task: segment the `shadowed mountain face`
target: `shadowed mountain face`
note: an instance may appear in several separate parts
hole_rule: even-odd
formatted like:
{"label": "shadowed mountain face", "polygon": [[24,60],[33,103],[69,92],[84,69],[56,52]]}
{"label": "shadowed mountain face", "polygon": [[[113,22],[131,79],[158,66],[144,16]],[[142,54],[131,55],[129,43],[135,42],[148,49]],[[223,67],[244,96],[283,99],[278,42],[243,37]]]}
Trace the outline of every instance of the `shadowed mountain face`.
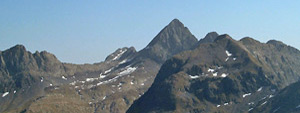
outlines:
{"label": "shadowed mountain face", "polygon": [[281,89],[298,80],[300,76],[299,68],[300,64],[300,52],[296,49],[277,41],[270,41],[266,44],[262,43],[250,38],[245,38],[239,41],[235,41],[229,35],[222,35],[217,37],[213,43],[201,44],[193,50],[180,53],[168,60],[163,64],[154,82],[147,92],[140,98],[134,102],[127,112],[129,113],[152,112],[223,112],[247,112],[252,110],[254,106],[255,106],[268,96],[272,95]]}
{"label": "shadowed mountain face", "polygon": [[280,91],[279,92],[272,95],[268,95],[267,97],[263,99],[255,106],[253,110],[250,111],[250,113],[299,113],[300,111],[300,96],[299,98],[300,93],[299,89],[300,85],[300,82],[296,82],[296,83],[290,85]]}
{"label": "shadowed mountain face", "polygon": [[40,112],[44,111],[49,112],[96,112],[107,113],[112,112],[117,113],[121,113],[126,111],[135,99],[139,98],[151,85],[159,69],[163,62],[174,55],[183,51],[191,49],[198,41],[182,23],[178,20],[174,19],[150,42],[146,48],[138,52],[132,47],[128,48],[126,47],[118,49],[107,57],[104,62],[92,64],[76,65],[74,64],[62,63],[53,55],[45,51],[41,52],[37,52],[33,54],[27,51],[24,46],[18,45],[10,49],[4,51],[0,53],[0,78],[0,95],[4,95],[0,99],[0,112],[19,112],[23,111],[32,112]]}

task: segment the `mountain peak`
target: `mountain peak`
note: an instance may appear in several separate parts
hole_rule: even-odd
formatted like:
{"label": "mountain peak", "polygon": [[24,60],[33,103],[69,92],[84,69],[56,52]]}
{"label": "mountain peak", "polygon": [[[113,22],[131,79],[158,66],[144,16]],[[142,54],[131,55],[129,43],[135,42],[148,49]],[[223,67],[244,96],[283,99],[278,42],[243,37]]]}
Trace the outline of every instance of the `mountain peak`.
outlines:
{"label": "mountain peak", "polygon": [[266,43],[269,44],[271,44],[275,46],[283,45],[287,45],[283,43],[283,42],[275,40],[270,40]]}
{"label": "mountain peak", "polygon": [[214,40],[220,35],[216,32],[210,32],[202,39],[200,39],[199,43],[203,43],[214,42]]}
{"label": "mountain peak", "polygon": [[[163,43],[167,43],[167,42],[165,42],[166,40],[175,39],[177,40],[175,41],[189,40],[185,38],[191,38],[192,36],[193,40],[198,40],[193,36],[195,35],[192,35],[188,28],[184,27],[184,24],[182,23],[177,19],[173,19],[167,26],[162,29],[159,33],[148,45],[148,46],[152,46],[158,43],[159,42],[163,41]],[[169,41],[168,44],[169,43],[170,43]]]}
{"label": "mountain peak", "polygon": [[150,57],[156,61],[161,63],[175,54],[184,50],[188,50],[192,48],[198,41],[196,37],[191,33],[187,27],[183,27],[185,26],[177,19],[174,19],[165,27],[160,31],[158,35],[156,35],[154,39],[149,43],[145,49],[143,49],[141,53],[147,55],[145,56]]}
{"label": "mountain peak", "polygon": [[17,50],[26,51],[26,50],[25,46],[21,45],[22,44],[18,44],[14,46],[9,49],[10,50]]}
{"label": "mountain peak", "polygon": [[184,27],[184,24],[177,19],[176,18],[172,20],[167,26],[168,27]]}
{"label": "mountain peak", "polygon": [[211,32],[209,32],[206,36],[206,37],[209,36],[214,36],[219,35],[217,32],[213,31]]}
{"label": "mountain peak", "polygon": [[27,53],[26,49],[23,45],[17,44],[19,45],[16,45],[4,51],[3,51],[5,55],[6,53],[13,54],[18,54],[16,55],[22,54],[26,54]]}
{"label": "mountain peak", "polygon": [[231,36],[227,34],[222,34],[224,35],[219,35],[215,40],[215,41],[224,40],[224,39],[229,40],[233,40]]}

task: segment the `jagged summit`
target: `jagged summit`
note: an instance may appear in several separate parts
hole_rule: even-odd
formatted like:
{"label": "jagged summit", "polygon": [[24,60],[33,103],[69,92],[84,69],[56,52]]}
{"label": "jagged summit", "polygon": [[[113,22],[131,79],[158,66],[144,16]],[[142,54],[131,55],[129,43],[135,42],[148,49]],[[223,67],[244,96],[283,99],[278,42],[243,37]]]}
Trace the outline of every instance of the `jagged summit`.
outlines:
{"label": "jagged summit", "polygon": [[254,41],[258,42],[258,41],[250,37],[245,37],[239,40],[243,42],[249,42],[247,41],[253,42]]}
{"label": "jagged summit", "polygon": [[213,31],[214,32],[209,32],[204,38],[200,39],[194,48],[198,47],[200,44],[207,43],[211,43],[215,41],[215,39],[220,35],[218,33]]}
{"label": "jagged summit", "polygon": [[25,46],[21,44],[18,44],[12,47],[10,48],[12,49],[21,49],[26,50]]}
{"label": "jagged summit", "polygon": [[236,43],[233,45],[240,45],[238,44],[237,43],[230,35],[226,34],[221,34],[223,35],[220,35],[213,41],[219,44],[226,45],[229,43],[232,43],[230,45],[234,43]]}
{"label": "jagged summit", "polygon": [[184,25],[177,19],[173,19],[168,25],[162,29],[156,37],[148,44],[146,48],[143,49],[140,53],[145,55],[143,56],[145,56],[149,57],[159,63],[164,63],[162,62],[169,58],[173,55],[184,50],[187,50],[192,48],[197,42],[197,38],[190,32],[188,28],[184,27]]}
{"label": "jagged summit", "polygon": [[21,51],[25,52],[26,50],[25,46],[20,44],[18,44],[12,47],[5,51],[11,51],[16,52],[18,51],[23,52]]}
{"label": "jagged summit", "polygon": [[275,46],[280,46],[281,45],[282,46],[287,45],[283,43],[283,42],[275,40],[270,40],[267,42],[267,44],[271,44]]}
{"label": "jagged summit", "polygon": [[219,36],[215,39],[215,41],[224,39],[228,39],[232,40],[232,37],[230,35],[226,34],[223,34]]}
{"label": "jagged summit", "polygon": [[159,33],[148,45],[148,46],[152,46],[158,43],[166,43],[168,41],[172,41],[172,39],[177,41],[192,40],[197,40],[194,35],[190,32],[188,28],[185,27],[183,23],[182,23],[177,19],[173,19],[168,25],[162,29]]}
{"label": "jagged summit", "polygon": [[208,33],[203,39],[200,39],[199,43],[203,43],[212,42],[220,35],[216,32],[212,32]]}

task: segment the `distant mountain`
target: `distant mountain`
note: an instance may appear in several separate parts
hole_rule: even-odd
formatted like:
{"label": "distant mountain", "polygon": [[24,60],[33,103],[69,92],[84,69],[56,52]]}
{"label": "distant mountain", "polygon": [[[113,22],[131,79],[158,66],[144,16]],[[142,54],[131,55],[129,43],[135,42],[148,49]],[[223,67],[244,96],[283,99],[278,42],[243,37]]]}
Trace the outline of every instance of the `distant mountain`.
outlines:
{"label": "distant mountain", "polygon": [[193,113],[208,112],[220,112],[229,113],[236,112],[240,113],[247,112],[269,112],[278,109],[278,112],[298,112],[297,101],[291,101],[297,98],[297,90],[292,91],[292,89],[297,89],[300,72],[300,51],[279,41],[273,40],[263,43],[248,37],[242,39],[238,41],[233,39],[228,34],[220,35],[215,32],[210,32],[202,39],[198,41],[195,37],[178,19],[174,19],[155,36],[153,40],[143,49],[138,51],[133,47],[124,47],[116,50],[106,57],[105,61],[92,64],[84,64],[80,65],[60,62],[54,55],[45,51],[32,53],[26,50],[24,46],[17,45],[7,50],[0,51],[0,112],[11,113],[36,113],[41,112],[62,113],[122,113],[126,112],[131,113],[158,112],[189,112]]}
{"label": "distant mountain", "polygon": [[[0,98],[1,108],[0,112],[18,112],[22,111],[33,112],[39,112],[43,111],[52,112],[102,112],[100,113],[110,112],[121,113],[126,111],[135,99],[139,98],[151,85],[160,67],[164,61],[176,54],[186,50],[190,50],[198,41],[182,23],[178,20],[174,19],[142,50],[137,53],[134,47],[126,47],[118,49],[107,57],[104,62],[92,64],[78,65],[65,63],[61,63],[55,56],[45,51],[32,54],[26,50],[24,46],[18,45],[1,53],[1,74],[0,79],[1,93],[4,97]],[[13,78],[20,72],[25,73],[18,78]],[[16,48],[22,48],[22,53],[11,49]],[[13,57],[7,55],[8,52],[17,59],[9,59]],[[14,91],[18,92],[15,95]],[[25,94],[25,96],[20,94]]]}
{"label": "distant mountain", "polygon": [[193,50],[180,53],[165,62],[160,69],[152,85],[146,93],[132,104],[127,113],[168,112],[191,112],[195,113],[202,112],[208,113],[213,112],[226,112],[230,113],[235,112],[246,112],[250,111],[259,103],[261,99],[274,94],[279,90],[298,80],[300,76],[299,68],[300,64],[300,52],[294,48],[286,45],[281,42],[273,40],[265,44],[257,41],[251,38],[243,38],[242,40],[238,41],[233,40],[229,35],[220,35],[215,39],[213,43],[201,44]]}

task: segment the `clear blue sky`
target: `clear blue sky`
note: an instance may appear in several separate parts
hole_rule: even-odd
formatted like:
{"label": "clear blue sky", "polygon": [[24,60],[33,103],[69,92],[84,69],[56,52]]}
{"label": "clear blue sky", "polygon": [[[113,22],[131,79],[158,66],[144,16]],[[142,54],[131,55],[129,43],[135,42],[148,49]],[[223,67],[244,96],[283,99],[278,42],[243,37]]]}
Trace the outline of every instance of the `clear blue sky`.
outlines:
{"label": "clear blue sky", "polygon": [[300,31],[300,0],[251,0],[247,1],[237,0],[191,0],[187,1],[179,0],[109,0],[46,0],[0,0],[0,50],[5,50],[17,44],[22,44],[31,52],[46,50],[56,55],[61,62],[78,63],[93,63],[103,61],[107,55],[119,48],[127,46],[134,46],[138,51],[146,46],[164,26],[168,24],[172,19],[177,18],[187,26],[190,30],[198,39],[202,38],[209,32],[216,31],[220,34],[226,33],[230,35],[235,39],[240,39],[246,36],[252,37],[260,41],[265,42],[271,39],[275,39],[300,49],[299,35]]}

